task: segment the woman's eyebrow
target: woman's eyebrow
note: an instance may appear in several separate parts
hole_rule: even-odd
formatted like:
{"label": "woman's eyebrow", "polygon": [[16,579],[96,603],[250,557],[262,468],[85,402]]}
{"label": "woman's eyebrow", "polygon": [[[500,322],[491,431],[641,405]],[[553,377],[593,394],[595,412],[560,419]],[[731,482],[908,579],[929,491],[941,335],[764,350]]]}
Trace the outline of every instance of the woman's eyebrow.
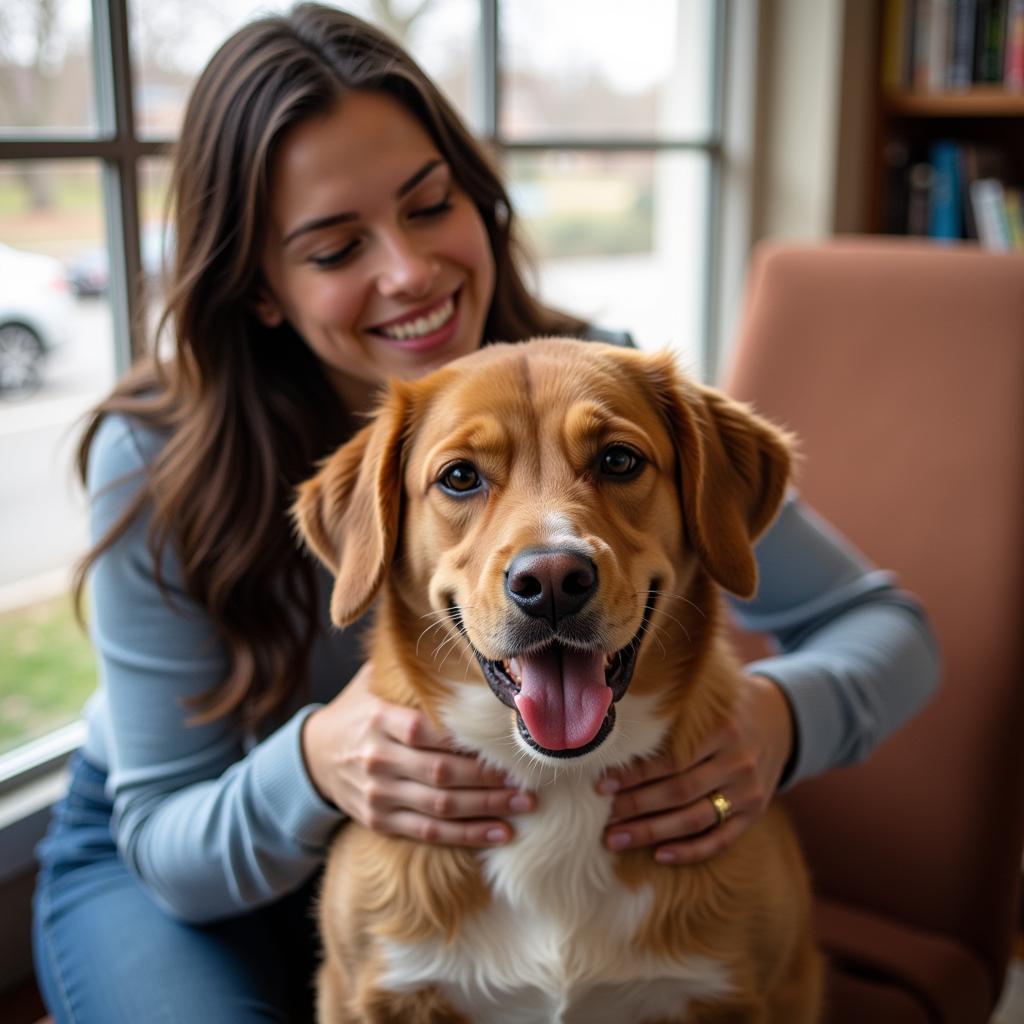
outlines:
{"label": "woman's eyebrow", "polygon": [[440,158],[434,158],[429,160],[405,182],[400,186],[396,193],[396,198],[401,198],[413,189],[428,175],[436,168],[445,162]]}
{"label": "woman's eyebrow", "polygon": [[[328,215],[305,222],[288,233],[283,240],[282,244],[287,245],[298,236],[317,230],[358,219],[359,213],[349,211]],[[441,158],[433,158],[429,160],[404,182],[399,187],[396,192],[396,198],[401,198],[410,192],[426,177],[434,170],[445,163]]]}

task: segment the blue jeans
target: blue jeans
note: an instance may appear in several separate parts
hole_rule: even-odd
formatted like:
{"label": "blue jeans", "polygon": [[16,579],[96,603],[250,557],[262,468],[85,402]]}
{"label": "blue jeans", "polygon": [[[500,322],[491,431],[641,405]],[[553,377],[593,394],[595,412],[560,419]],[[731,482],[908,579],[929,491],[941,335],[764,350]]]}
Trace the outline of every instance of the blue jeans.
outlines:
{"label": "blue jeans", "polygon": [[34,902],[33,948],[37,977],[46,1003],[57,1024],[143,1024],[162,1021],[171,1024],[238,1024],[313,1020],[313,980],[319,952],[311,907],[317,879],[275,903],[232,919],[199,926],[176,920],[157,905],[120,859],[110,831],[111,803],[104,793],[105,775],[77,754],[72,764],[69,794],[56,806],[49,830],[39,847],[40,870]]}

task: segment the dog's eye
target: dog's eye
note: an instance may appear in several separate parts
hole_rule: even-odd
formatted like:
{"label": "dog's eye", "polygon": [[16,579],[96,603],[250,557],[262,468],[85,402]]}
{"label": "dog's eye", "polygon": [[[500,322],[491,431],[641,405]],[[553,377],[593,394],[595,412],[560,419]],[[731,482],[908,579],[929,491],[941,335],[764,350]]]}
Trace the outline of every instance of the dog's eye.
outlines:
{"label": "dog's eye", "polygon": [[482,483],[481,477],[475,467],[467,461],[459,461],[448,466],[439,478],[439,482],[444,489],[450,493],[457,495],[463,495],[479,489]]}
{"label": "dog's eye", "polygon": [[606,476],[621,478],[629,478],[636,475],[645,465],[645,460],[638,452],[623,444],[612,444],[602,453],[599,464],[601,473]]}

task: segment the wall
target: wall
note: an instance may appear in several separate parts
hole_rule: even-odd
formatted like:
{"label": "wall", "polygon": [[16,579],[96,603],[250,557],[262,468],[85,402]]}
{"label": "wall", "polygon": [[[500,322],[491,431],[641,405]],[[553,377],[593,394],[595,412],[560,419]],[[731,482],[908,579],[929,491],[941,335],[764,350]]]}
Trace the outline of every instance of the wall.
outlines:
{"label": "wall", "polygon": [[877,6],[870,0],[762,0],[759,48],[757,145],[760,171],[755,182],[753,237],[812,239],[858,230],[866,221],[869,156],[873,130],[874,58]]}

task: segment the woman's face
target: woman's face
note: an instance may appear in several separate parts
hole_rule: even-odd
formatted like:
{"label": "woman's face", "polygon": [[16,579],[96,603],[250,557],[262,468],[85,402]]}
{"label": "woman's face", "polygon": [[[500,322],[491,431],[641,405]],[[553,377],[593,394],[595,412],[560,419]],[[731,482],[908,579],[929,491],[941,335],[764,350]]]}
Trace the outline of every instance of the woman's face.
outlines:
{"label": "woman's face", "polygon": [[344,97],[329,114],[302,122],[284,137],[272,164],[270,225],[261,261],[267,288],[256,306],[262,321],[273,326],[287,319],[317,355],[348,406],[364,407],[372,392],[365,385],[382,383],[390,377],[411,379],[479,347],[494,288],[494,262],[484,224],[474,204],[456,184],[450,168],[421,124],[392,98],[378,93],[353,93]]}

